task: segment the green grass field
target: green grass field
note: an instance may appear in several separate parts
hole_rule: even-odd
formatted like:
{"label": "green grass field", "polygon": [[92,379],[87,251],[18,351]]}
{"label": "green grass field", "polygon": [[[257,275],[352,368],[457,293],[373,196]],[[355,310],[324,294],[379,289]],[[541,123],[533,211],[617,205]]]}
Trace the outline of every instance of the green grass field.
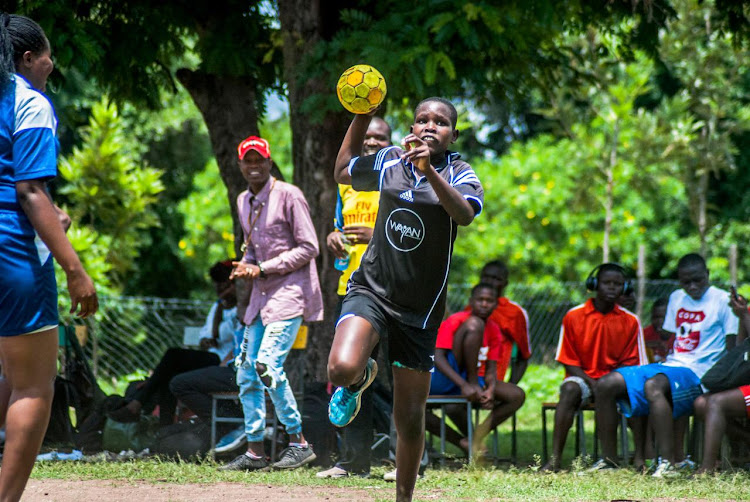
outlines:
{"label": "green grass field", "polygon": [[[750,500],[750,475],[745,471],[728,472],[715,476],[707,476],[690,479],[661,480],[641,475],[627,469],[612,473],[586,474],[585,467],[590,459],[573,459],[573,435],[569,437],[563,464],[569,471],[556,474],[541,474],[537,472],[541,450],[541,427],[540,410],[542,401],[556,401],[556,390],[562,378],[562,370],[541,366],[531,366],[522,383],[527,393],[527,402],[518,414],[519,462],[516,467],[505,466],[495,467],[478,464],[470,465],[456,461],[450,469],[431,468],[417,486],[415,500],[467,501],[500,500]],[[178,462],[151,459],[118,463],[89,463],[77,462],[39,463],[33,473],[32,478],[99,480],[121,480],[137,484],[162,483],[166,480],[180,484],[207,484],[233,482],[278,487],[337,486],[366,491],[370,500],[393,500],[395,487],[381,479],[387,467],[375,467],[369,479],[320,480],[314,477],[315,470],[306,468],[291,472],[225,473],[217,471],[214,461]],[[508,424],[501,427],[501,454],[506,455],[509,447]],[[587,423],[589,453],[592,446],[593,423]]]}

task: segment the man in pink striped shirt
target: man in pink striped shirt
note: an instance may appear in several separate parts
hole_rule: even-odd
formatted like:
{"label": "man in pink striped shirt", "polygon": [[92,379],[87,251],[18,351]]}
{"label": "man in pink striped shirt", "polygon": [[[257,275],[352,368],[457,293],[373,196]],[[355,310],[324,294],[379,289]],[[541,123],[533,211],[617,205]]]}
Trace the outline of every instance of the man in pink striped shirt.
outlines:
{"label": "man in pink striped shirt", "polygon": [[264,451],[263,438],[266,426],[265,391],[269,392],[277,415],[290,437],[289,445],[272,466],[278,469],[293,469],[309,463],[316,458],[312,448],[303,437],[300,412],[284,371],[283,365],[303,321],[319,321],[323,319],[323,304],[317,272],[314,260],[319,251],[317,237],[305,198],[297,187],[278,180],[270,175],[271,162],[270,147],[265,139],[252,136],[241,142],[238,148],[240,170],[248,183],[248,189],[237,196],[238,212],[245,239],[242,260],[234,263],[233,277],[246,278],[252,282],[250,299],[243,321],[246,326],[241,352],[237,359],[237,379],[245,420],[245,431],[248,441],[248,450],[221,469],[226,470],[258,470],[270,466]]}

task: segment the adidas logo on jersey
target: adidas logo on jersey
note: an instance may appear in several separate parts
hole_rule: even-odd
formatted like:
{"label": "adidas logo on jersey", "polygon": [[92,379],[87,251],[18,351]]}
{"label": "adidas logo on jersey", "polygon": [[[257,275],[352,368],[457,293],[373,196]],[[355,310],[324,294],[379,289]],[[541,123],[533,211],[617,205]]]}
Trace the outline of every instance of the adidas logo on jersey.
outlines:
{"label": "adidas logo on jersey", "polygon": [[404,192],[402,192],[399,196],[400,198],[409,202],[414,202],[412,190],[408,190]]}

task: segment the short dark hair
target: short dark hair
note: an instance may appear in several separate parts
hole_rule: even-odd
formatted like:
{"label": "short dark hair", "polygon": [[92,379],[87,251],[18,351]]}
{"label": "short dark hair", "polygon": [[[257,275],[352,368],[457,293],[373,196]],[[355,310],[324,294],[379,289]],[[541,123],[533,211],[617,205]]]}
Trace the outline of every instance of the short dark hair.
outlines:
{"label": "short dark hair", "polygon": [[683,256],[678,262],[677,268],[678,270],[683,269],[694,266],[700,266],[707,271],[707,266],[705,261],[703,257],[696,253],[691,253]]}
{"label": "short dark hair", "polygon": [[658,308],[663,307],[667,307],[669,302],[669,298],[667,297],[660,297],[653,302],[652,306],[652,310]]}
{"label": "short dark hair", "polygon": [[449,117],[451,121],[452,125],[452,129],[456,130],[457,122],[457,118],[458,114],[456,109],[452,102],[445,98],[434,96],[421,100],[415,108],[415,116],[418,109],[423,105],[429,102],[438,102],[445,105],[449,108]]}
{"label": "short dark hair", "polygon": [[607,263],[600,265],[595,276],[599,282],[603,273],[613,271],[618,273],[622,275],[625,280],[627,280],[629,276],[627,270],[623,267],[617,264],[613,263]]}
{"label": "short dark hair", "polygon": [[495,259],[486,263],[482,268],[480,275],[488,268],[492,267],[500,269],[498,270],[507,277],[509,276],[509,269],[504,261],[499,259]]}
{"label": "short dark hair", "polygon": [[209,274],[213,282],[219,283],[228,281],[233,268],[231,260],[226,260],[215,263],[210,269]]}
{"label": "short dark hair", "polygon": [[375,115],[372,119],[373,122],[378,121],[384,124],[387,130],[389,140],[392,134],[392,130],[390,124],[385,120],[381,117]]}
{"label": "short dark hair", "polygon": [[49,43],[41,27],[34,21],[27,17],[13,14],[0,13],[0,82],[6,82],[10,76],[15,72],[25,52],[29,51],[37,55],[49,47]]}
{"label": "short dark hair", "polygon": [[481,282],[477,284],[471,289],[471,296],[473,297],[476,292],[482,289],[488,289],[492,291],[496,296],[497,294],[497,288],[494,286],[488,283],[484,282]]}

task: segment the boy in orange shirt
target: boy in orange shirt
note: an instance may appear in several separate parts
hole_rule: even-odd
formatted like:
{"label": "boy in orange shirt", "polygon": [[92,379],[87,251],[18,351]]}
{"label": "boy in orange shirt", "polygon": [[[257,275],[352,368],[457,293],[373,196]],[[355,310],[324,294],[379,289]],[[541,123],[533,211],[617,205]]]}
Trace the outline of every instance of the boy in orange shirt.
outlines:
{"label": "boy in orange shirt", "polygon": [[595,268],[586,280],[586,287],[597,294],[584,303],[569,310],[563,319],[556,358],[565,367],[566,376],[560,388],[560,398],[556,409],[553,439],[553,455],[544,470],[559,470],[561,458],[567,436],[577,410],[593,401],[598,379],[619,367],[645,364],[647,360],[642,330],[637,316],[619,306],[617,300],[629,286],[624,268],[614,263],[605,263]]}

